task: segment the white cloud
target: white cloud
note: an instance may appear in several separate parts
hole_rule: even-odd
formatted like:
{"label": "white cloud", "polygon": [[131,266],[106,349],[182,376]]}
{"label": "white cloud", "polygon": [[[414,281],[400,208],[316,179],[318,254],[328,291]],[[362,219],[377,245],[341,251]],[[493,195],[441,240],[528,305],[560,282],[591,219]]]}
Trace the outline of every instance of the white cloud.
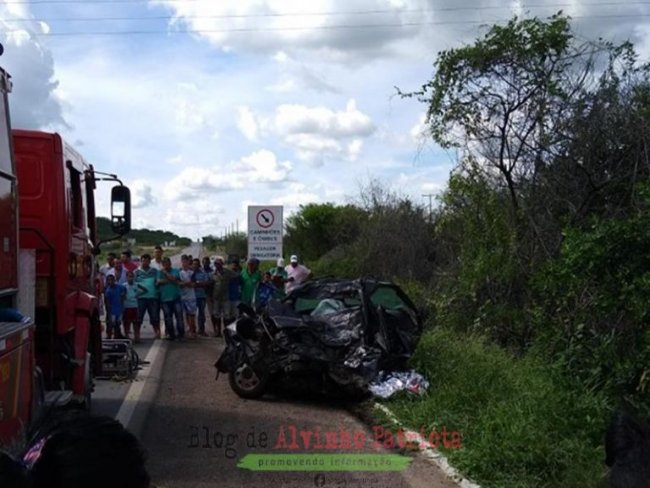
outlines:
{"label": "white cloud", "polygon": [[237,127],[247,140],[256,142],[262,137],[268,140],[280,138],[286,144],[294,150],[298,159],[320,166],[327,157],[354,161],[359,158],[363,145],[363,139],[372,136],[376,129],[370,117],[357,108],[355,100],[350,99],[344,110],[336,111],[324,106],[308,106],[297,104],[283,104],[277,107],[273,115],[269,116],[256,114],[248,107],[238,107],[236,121]]}
{"label": "white cloud", "polygon": [[188,133],[197,132],[207,128],[211,127],[209,113],[207,113],[204,95],[195,83],[179,82],[176,87],[176,96],[174,102],[176,118],[176,129],[182,133]]}
{"label": "white cloud", "polygon": [[308,190],[306,185],[302,183],[292,183],[288,185],[287,190],[283,196],[274,198],[270,201],[272,205],[283,205],[284,217],[286,218],[292,213],[298,210],[300,205],[305,205],[309,203],[317,203],[323,201],[317,192]]}
{"label": "white cloud", "polygon": [[153,194],[153,190],[150,184],[144,180],[134,180],[129,184],[132,194],[131,201],[133,209],[144,208],[153,205],[156,201]]}
{"label": "white cloud", "polygon": [[180,202],[165,212],[165,222],[170,226],[194,227],[203,230],[195,235],[205,235],[220,225],[220,220],[224,213],[223,208],[214,205],[210,202],[204,200],[200,202],[195,201],[191,202]]}
{"label": "white cloud", "polygon": [[423,142],[423,140],[428,139],[428,126],[426,123],[426,115],[422,114],[416,124],[412,127],[409,133],[413,141],[418,144]]}
{"label": "white cloud", "polygon": [[363,144],[363,138],[369,138],[375,131],[375,127],[368,115],[358,110],[354,99],[348,101],[345,110],[335,111],[323,106],[310,107],[298,104],[283,104],[277,107],[273,116],[267,118],[260,116],[256,117],[251,114],[247,114],[251,124],[255,123],[255,127],[263,127],[266,137],[272,137],[279,136],[285,143],[294,149],[298,159],[318,165],[323,164],[324,159],[329,157],[340,158],[353,161],[359,158]]}
{"label": "white cloud", "polygon": [[180,172],[177,176],[173,178],[166,184],[165,193],[165,198],[169,201],[175,201],[189,199],[196,199],[202,194],[218,191],[225,191],[243,188],[243,184],[240,180],[236,179],[234,174],[223,171],[197,167],[187,167]]}
{"label": "white cloud", "polygon": [[166,163],[172,165],[181,165],[184,163],[184,159],[182,155],[177,155],[172,157],[171,157],[166,160]]}
{"label": "white cloud", "polygon": [[190,167],[185,168],[166,185],[165,192],[165,198],[170,201],[189,200],[195,201],[203,195],[234,190],[251,189],[257,184],[276,184],[287,180],[292,170],[292,164],[288,161],[278,161],[274,153],[264,148],[227,165],[212,168]]}
{"label": "white cloud", "polygon": [[239,107],[237,111],[237,126],[244,136],[250,141],[257,141],[258,137],[258,126],[257,122],[253,113],[249,107],[243,106],[245,107]]}
{"label": "white cloud", "polygon": [[[353,10],[347,0],[315,0],[299,3],[282,0],[262,0],[242,2],[238,0],[221,0],[217,2],[180,2],[172,0],[153,0],[151,4],[165,6],[174,16],[170,23],[170,30],[180,30],[187,28],[198,31],[197,35],[226,52],[257,51],[276,53],[292,50],[308,50],[317,52],[321,58],[334,60],[349,59],[364,60],[363,53],[388,54],[387,46],[396,41],[412,36],[420,28],[411,25],[414,15],[403,12],[403,6],[384,0],[369,0],[358,2]],[[364,23],[366,28],[351,29],[347,26]],[[363,15],[357,12],[365,9],[376,12]],[[378,24],[377,28],[367,27],[368,24]]]}
{"label": "white cloud", "polygon": [[259,183],[271,183],[280,182],[286,180],[292,169],[292,165],[289,161],[278,162],[274,153],[268,150],[261,150],[241,159],[241,162],[235,164],[233,167],[237,176],[250,182]]}
{"label": "white cloud", "polygon": [[288,79],[283,79],[271,85],[267,86],[266,90],[270,92],[277,93],[289,93],[294,92],[297,88],[297,84],[295,80],[286,78]]}
{"label": "white cloud", "polygon": [[287,53],[280,51],[272,57],[278,71],[280,79],[267,86],[267,90],[274,93],[288,93],[299,90],[304,91],[314,91],[318,93],[325,93],[340,94],[340,88],[337,84],[327,80],[327,76],[320,70],[314,68],[313,63],[307,60],[303,61],[290,57]]}
{"label": "white cloud", "polygon": [[1,62],[3,67],[12,77],[13,91],[10,95],[10,111],[12,124],[15,128],[44,129],[55,130],[69,127],[63,116],[63,108],[61,100],[56,92],[58,85],[55,75],[54,60],[51,51],[37,39],[36,34],[46,33],[49,27],[43,22],[23,20],[32,18],[26,5],[14,4],[0,5],[0,42],[5,47]]}
{"label": "white cloud", "polygon": [[355,139],[348,144],[347,148],[347,152],[351,160],[354,161],[358,159],[362,149],[363,145],[363,140],[359,139]]}
{"label": "white cloud", "polygon": [[295,105],[287,104],[279,106],[276,111],[274,122],[276,132],[286,135],[297,134],[318,134],[335,138],[341,138],[359,136],[369,136],[374,132],[375,128],[369,116],[359,111],[354,99],[348,101],[345,111],[336,112],[325,107],[307,107],[303,105]]}
{"label": "white cloud", "polygon": [[285,52],[281,51],[278,51],[273,57],[274,60],[279,63],[285,63],[288,61],[289,57]]}

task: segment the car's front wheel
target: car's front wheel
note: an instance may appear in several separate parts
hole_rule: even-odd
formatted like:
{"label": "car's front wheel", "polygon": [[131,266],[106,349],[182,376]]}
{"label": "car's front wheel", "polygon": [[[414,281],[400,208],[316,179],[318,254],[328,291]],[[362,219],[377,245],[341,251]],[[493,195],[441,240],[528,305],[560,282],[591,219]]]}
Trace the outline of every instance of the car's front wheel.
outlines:
{"label": "car's front wheel", "polygon": [[229,383],[233,391],[240,397],[248,399],[255,399],[264,395],[268,387],[270,376],[268,372],[257,373],[248,363],[242,363],[229,373]]}

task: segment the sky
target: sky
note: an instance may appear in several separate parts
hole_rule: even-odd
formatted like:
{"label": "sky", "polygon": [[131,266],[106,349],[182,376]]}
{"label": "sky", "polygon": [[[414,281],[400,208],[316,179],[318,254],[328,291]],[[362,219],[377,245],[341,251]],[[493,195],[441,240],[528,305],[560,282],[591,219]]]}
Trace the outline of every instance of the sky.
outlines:
{"label": "sky", "polygon": [[[236,231],[246,232],[249,206],[282,205],[284,221],[305,203],[344,204],[357,201],[372,180],[424,207],[444,189],[456,156],[439,148],[426,135],[424,103],[400,97],[396,90],[415,91],[432,78],[438,52],[470,44],[495,23],[504,23],[514,15],[545,18],[560,10],[571,16],[574,33],[583,40],[602,38],[616,42],[631,40],[644,60],[650,51],[650,1],[601,1],[533,0],[527,2],[468,0],[178,0],[3,0],[0,6],[0,41],[5,48],[0,63],[13,77],[10,110],[13,127],[57,132],[100,171],[116,174],[131,188],[133,227],[166,230],[194,239]],[[97,214],[109,216],[109,184],[101,184],[97,201]]]}

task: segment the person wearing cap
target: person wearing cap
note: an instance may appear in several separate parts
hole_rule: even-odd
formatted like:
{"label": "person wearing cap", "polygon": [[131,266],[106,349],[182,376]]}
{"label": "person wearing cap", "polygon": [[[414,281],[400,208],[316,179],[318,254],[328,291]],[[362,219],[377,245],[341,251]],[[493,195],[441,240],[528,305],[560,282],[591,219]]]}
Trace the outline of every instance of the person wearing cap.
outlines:
{"label": "person wearing cap", "polygon": [[288,278],[287,273],[285,269],[285,262],[283,258],[278,258],[276,267],[271,268],[269,272],[271,275],[271,280],[276,289],[274,297],[279,300],[285,296],[284,290],[286,282]]}
{"label": "person wearing cap", "polygon": [[241,303],[252,307],[254,306],[253,302],[255,295],[255,291],[259,282],[262,280],[262,275],[259,269],[259,260],[256,258],[249,258],[247,262],[247,267],[241,271]]}
{"label": "person wearing cap", "polygon": [[287,294],[302,283],[312,277],[312,271],[304,265],[299,264],[299,260],[297,255],[292,255],[290,258],[290,264],[285,269],[288,277],[286,282],[285,289]]}

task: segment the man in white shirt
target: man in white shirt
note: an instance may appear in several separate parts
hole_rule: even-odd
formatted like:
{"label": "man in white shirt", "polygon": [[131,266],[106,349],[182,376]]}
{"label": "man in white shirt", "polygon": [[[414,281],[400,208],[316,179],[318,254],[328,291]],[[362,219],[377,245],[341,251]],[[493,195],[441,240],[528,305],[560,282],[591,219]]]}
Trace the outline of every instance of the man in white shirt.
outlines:
{"label": "man in white shirt", "polygon": [[127,283],[127,271],[124,267],[122,261],[115,259],[113,268],[107,272],[107,276],[111,275],[115,277],[115,283],[123,285]]}
{"label": "man in white shirt", "polygon": [[154,249],[154,254],[153,258],[150,263],[150,267],[161,271],[162,267],[163,250],[160,245],[156,245]]}
{"label": "man in white shirt", "polygon": [[292,255],[290,258],[290,264],[285,269],[288,277],[285,285],[285,289],[287,294],[299,285],[312,277],[312,273],[310,269],[299,263],[298,255]]}
{"label": "man in white shirt", "polygon": [[99,272],[101,276],[102,284],[102,288],[104,288],[106,284],[106,277],[111,270],[113,269],[115,260],[116,260],[116,256],[114,252],[109,252],[106,259],[106,263],[99,268]]}

